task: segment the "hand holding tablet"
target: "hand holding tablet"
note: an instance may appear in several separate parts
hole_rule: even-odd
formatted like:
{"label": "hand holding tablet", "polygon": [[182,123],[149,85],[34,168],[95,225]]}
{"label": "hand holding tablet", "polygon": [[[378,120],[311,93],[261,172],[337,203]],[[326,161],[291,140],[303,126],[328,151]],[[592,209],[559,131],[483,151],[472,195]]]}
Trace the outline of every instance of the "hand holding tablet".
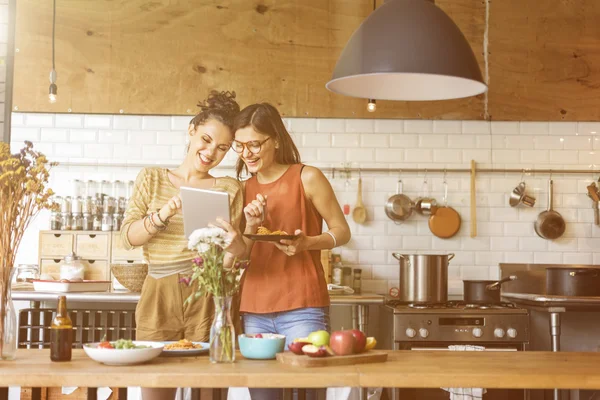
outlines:
{"label": "hand holding tablet", "polygon": [[231,220],[230,216],[229,195],[227,192],[199,189],[187,187],[180,187],[183,211],[184,229],[185,237],[189,237],[194,230],[208,227],[210,225],[218,225],[217,218],[230,222]]}

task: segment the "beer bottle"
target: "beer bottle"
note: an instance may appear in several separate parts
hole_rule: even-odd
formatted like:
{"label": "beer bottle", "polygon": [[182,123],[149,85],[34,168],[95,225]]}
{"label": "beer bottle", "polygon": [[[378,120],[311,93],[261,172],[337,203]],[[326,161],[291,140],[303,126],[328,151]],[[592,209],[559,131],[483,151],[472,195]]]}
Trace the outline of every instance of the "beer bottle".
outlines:
{"label": "beer bottle", "polygon": [[58,301],[57,313],[51,324],[50,337],[50,357],[52,361],[70,361],[72,356],[73,329],[71,320],[67,312],[66,301],[66,296],[59,296]]}

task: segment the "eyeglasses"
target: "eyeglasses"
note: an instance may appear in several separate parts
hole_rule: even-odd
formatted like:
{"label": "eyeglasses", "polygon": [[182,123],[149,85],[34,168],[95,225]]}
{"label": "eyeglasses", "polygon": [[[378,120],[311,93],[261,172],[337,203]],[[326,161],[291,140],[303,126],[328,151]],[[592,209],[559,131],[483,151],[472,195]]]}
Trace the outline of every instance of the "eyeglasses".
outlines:
{"label": "eyeglasses", "polygon": [[232,149],[237,153],[242,153],[246,147],[250,153],[256,154],[260,152],[263,144],[267,142],[270,138],[270,137],[262,141],[258,141],[240,142],[235,139],[232,145]]}

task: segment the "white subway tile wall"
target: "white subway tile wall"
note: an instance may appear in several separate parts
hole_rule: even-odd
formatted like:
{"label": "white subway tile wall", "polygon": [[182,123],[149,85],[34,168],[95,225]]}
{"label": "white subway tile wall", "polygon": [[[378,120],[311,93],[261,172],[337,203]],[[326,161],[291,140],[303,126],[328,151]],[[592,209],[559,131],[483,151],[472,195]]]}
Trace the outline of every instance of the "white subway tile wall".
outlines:
{"label": "white subway tile wall", "polygon": [[[460,212],[464,222],[455,238],[441,239],[433,236],[429,230],[426,217],[416,214],[404,223],[396,224],[387,218],[383,207],[388,197],[395,193],[398,177],[403,180],[403,191],[413,199],[428,193],[443,202],[443,174],[427,173],[428,186],[424,185],[424,174],[403,173],[401,168],[466,168],[472,158],[482,167],[527,169],[532,168],[599,170],[600,166],[600,125],[596,123],[448,121],[416,120],[356,120],[298,118],[285,120],[307,164],[330,167],[372,167],[391,168],[390,173],[362,173],[365,206],[368,212],[367,223],[358,226],[348,217],[353,236],[347,245],[338,249],[345,263],[363,270],[363,290],[385,293],[398,284],[398,264],[392,255],[392,251],[411,252],[455,253],[456,257],[450,263],[450,279],[492,279],[498,277],[498,264],[502,262],[569,263],[600,264],[600,227],[594,225],[590,199],[586,195],[586,186],[599,176],[593,173],[578,175],[554,174],[554,206],[567,220],[567,231],[563,237],[553,242],[536,237],[533,226],[538,214],[547,207],[548,176],[526,174],[479,174],[477,180],[477,238],[469,237],[469,174],[447,174],[448,204]],[[115,168],[99,164],[177,164],[183,158],[189,117],[169,116],[30,114],[12,113],[12,149],[20,148],[23,140],[30,140],[52,160],[90,163],[95,166],[77,167],[58,166],[52,173],[51,185],[59,194],[70,194],[72,179],[112,180],[133,180],[140,168],[135,167]],[[329,177],[341,204],[355,205],[358,173],[348,179],[337,173],[335,178]],[[37,247],[37,229],[47,228],[47,218],[43,214],[33,225],[25,237],[18,259],[23,262],[37,262],[37,255],[29,250]],[[522,179],[526,182],[528,193],[537,198],[535,208],[511,208],[508,204],[509,193]],[[237,154],[231,152],[216,173],[232,176]]]}

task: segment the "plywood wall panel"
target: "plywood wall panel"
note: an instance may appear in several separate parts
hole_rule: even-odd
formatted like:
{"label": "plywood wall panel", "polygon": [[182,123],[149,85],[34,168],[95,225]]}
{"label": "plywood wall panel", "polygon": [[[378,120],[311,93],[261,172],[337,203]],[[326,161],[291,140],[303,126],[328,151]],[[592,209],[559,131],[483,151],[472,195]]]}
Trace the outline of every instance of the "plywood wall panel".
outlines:
{"label": "plywood wall panel", "polygon": [[503,0],[490,2],[490,86],[489,101],[491,118],[497,120],[600,120],[600,23],[600,3],[596,0]]}
{"label": "plywood wall panel", "polygon": [[[373,0],[201,0],[157,1],[133,0],[124,1],[106,0],[62,0],[57,3],[56,59],[58,75],[59,101],[53,105],[47,102],[48,76],[51,66],[51,2],[44,0],[19,0],[17,14],[17,48],[14,104],[21,111],[97,113],[158,114],[186,115],[195,112],[195,104],[211,89],[236,90],[243,105],[258,101],[272,101],[286,116],[479,119],[483,116],[483,98],[441,102],[406,103],[402,102],[380,102],[376,115],[367,113],[365,99],[353,99],[331,93],[323,87],[329,79],[338,57],[352,32],[372,10]],[[484,5],[470,0],[441,0],[436,3],[453,17],[474,47],[481,63]]]}

